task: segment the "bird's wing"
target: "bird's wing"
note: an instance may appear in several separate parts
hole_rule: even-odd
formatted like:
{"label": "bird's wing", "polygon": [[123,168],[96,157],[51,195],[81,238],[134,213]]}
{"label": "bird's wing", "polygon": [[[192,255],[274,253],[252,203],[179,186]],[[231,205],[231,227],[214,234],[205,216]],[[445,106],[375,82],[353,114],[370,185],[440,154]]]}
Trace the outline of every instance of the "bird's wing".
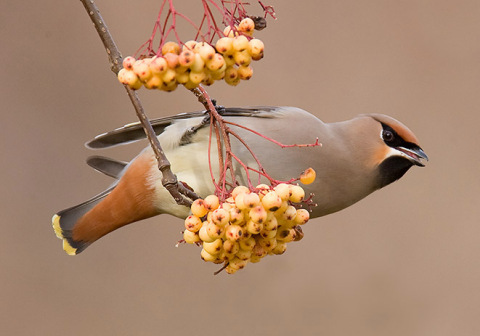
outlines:
{"label": "bird's wing", "polygon": [[[142,125],[138,122],[135,122],[121,127],[109,132],[98,135],[92,140],[86,143],[86,147],[93,149],[100,149],[126,144],[146,138]],[[268,106],[259,106],[255,107],[247,107],[243,108],[235,107],[221,109],[221,114],[224,116],[237,117],[246,117],[269,118],[275,117],[275,112],[278,107]],[[204,116],[208,116],[205,111],[197,111],[195,112],[183,113],[173,116],[155,119],[150,121],[154,130],[157,135],[161,134],[166,128],[177,120],[196,118]]]}
{"label": "bird's wing", "polygon": [[120,179],[123,170],[127,166],[128,162],[121,161],[101,156],[90,156],[87,160],[87,164],[91,167],[98,171],[116,179]]}

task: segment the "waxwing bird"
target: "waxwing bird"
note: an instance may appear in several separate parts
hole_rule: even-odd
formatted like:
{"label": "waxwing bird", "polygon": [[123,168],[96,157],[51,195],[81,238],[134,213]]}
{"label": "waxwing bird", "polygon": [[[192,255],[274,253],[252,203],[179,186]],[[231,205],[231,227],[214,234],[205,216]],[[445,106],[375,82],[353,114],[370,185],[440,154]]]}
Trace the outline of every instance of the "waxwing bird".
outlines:
{"label": "waxwing bird", "polygon": [[[429,160],[419,145],[416,137],[405,125],[390,117],[380,114],[362,115],[350,120],[332,123],[325,123],[306,111],[293,107],[251,107],[247,108],[224,108],[222,112],[225,120],[244,126],[284,144],[312,144],[318,138],[322,146],[283,148],[243,128],[231,124],[231,129],[241,137],[259,159],[266,172],[275,179],[285,181],[299,176],[306,168],[311,167],[316,171],[317,177],[313,183],[304,187],[306,194],[313,193],[316,206],[312,209],[311,218],[323,216],[348,207],[373,192],[401,178],[412,165],[423,167],[423,160]],[[189,208],[176,203],[161,183],[161,175],[151,148],[147,147],[129,163],[97,156],[89,158],[88,164],[117,180],[111,187],[86,202],[59,212],[53,216],[53,226],[58,237],[63,239],[65,251],[69,254],[78,254],[92,243],[110,232],[127,224],[164,213],[183,218],[189,215]],[[207,152],[210,134],[208,116],[205,112],[194,112],[153,120],[152,125],[179,181],[185,182],[201,197],[214,193]],[[138,122],[98,136],[86,145],[91,148],[105,148],[146,138]],[[258,168],[257,163],[247,149],[232,136],[232,151],[248,166]],[[219,177],[217,143],[214,138],[211,142],[211,167],[214,177]],[[235,160],[234,170],[238,183],[247,184],[245,170]],[[252,182],[260,180],[252,170],[250,177]]]}

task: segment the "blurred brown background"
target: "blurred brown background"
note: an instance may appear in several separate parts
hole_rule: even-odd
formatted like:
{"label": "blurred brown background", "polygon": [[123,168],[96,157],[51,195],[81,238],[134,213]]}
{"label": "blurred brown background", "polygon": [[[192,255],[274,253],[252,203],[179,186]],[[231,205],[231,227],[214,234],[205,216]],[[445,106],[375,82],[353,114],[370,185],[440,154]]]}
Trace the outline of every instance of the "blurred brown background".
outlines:
{"label": "blurred brown background", "polygon": [[[344,211],[308,223],[304,241],[290,246],[285,256],[268,258],[232,276],[212,274],[218,266],[201,262],[198,249],[191,246],[176,247],[183,221],[163,215],[125,228],[106,237],[75,258],[65,254],[49,223],[54,212],[85,200],[108,186],[112,180],[91,170],[84,162],[87,155],[98,154],[129,160],[145,143],[93,153],[82,145],[93,136],[136,119],[124,91],[108,68],[105,52],[80,1],[0,1],[1,186],[0,279],[0,333],[6,335],[205,335],[217,332],[233,335],[480,335],[480,232],[479,171],[480,3],[476,1],[430,0],[384,1],[272,1],[279,19],[257,35],[266,43],[266,58],[254,65],[254,79],[235,88],[219,83],[208,90],[222,105],[292,105],[306,109],[326,121],[345,120],[362,113],[387,113],[401,120],[416,133],[431,160],[425,169],[414,168],[400,181]],[[98,0],[98,5],[124,55],[132,54],[149,36],[161,1]],[[140,92],[149,116],[153,118],[202,108],[190,93],[180,89],[173,93]],[[197,1],[182,2],[198,7]]]}

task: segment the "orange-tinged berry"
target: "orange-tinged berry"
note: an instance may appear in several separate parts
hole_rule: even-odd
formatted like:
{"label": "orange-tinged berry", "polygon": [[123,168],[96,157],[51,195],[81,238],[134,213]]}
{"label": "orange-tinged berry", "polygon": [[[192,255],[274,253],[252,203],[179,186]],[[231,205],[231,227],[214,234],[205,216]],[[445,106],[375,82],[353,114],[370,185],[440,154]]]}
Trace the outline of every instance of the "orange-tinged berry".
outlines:
{"label": "orange-tinged berry", "polygon": [[208,195],[204,200],[204,204],[205,208],[209,211],[212,211],[218,208],[219,206],[219,200],[217,196],[215,195]]}
{"label": "orange-tinged berry", "polygon": [[181,49],[179,45],[175,42],[171,41],[167,42],[162,46],[162,54],[164,55],[168,53],[179,54]]}
{"label": "orange-tinged berry", "polygon": [[316,173],[314,169],[313,168],[309,168],[303,172],[300,176],[300,182],[306,185],[313,183],[316,177]]}
{"label": "orange-tinged berry", "polygon": [[253,20],[252,19],[247,17],[242,20],[238,26],[238,30],[241,32],[248,34],[252,34],[255,28],[255,24]]}
{"label": "orange-tinged berry", "polygon": [[202,226],[203,223],[202,222],[200,218],[194,215],[189,215],[185,220],[185,228],[189,231],[194,232],[198,232]]}
{"label": "orange-tinged berry", "polygon": [[163,58],[164,57],[166,61],[168,66],[171,69],[175,69],[178,65],[179,67],[179,55],[170,52],[165,54],[164,54]]}
{"label": "orange-tinged berry", "polygon": [[181,66],[189,67],[193,64],[195,57],[195,55],[193,51],[187,49],[181,52],[178,58],[178,61]]}
{"label": "orange-tinged berry", "polygon": [[206,207],[205,206],[203,199],[199,198],[194,201],[193,202],[190,208],[190,209],[195,216],[202,217],[206,215],[208,211]]}
{"label": "orange-tinged berry", "polygon": [[251,67],[247,66],[239,66],[237,71],[238,75],[238,77],[242,80],[249,80],[253,75],[253,70]]}

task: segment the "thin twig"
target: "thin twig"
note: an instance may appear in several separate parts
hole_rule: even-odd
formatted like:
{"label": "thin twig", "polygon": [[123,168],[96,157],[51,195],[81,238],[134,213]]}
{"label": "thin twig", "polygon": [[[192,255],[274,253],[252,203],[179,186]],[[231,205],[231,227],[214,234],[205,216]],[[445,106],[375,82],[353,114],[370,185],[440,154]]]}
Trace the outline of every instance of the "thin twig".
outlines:
{"label": "thin twig", "polygon": [[[187,206],[191,205],[192,201],[198,197],[195,193],[187,188],[181,182],[180,184],[170,168],[170,164],[163,151],[157,137],[145,112],[136,92],[127,85],[124,85],[128,95],[135,109],[138,118],[143,127],[149,141],[158,163],[158,167],[162,174],[162,184],[167,189],[178,204]],[[120,71],[122,62],[122,56],[111,35],[94,1],[95,0],[81,0],[95,27],[106,49],[110,62],[111,70],[116,74]]]}

